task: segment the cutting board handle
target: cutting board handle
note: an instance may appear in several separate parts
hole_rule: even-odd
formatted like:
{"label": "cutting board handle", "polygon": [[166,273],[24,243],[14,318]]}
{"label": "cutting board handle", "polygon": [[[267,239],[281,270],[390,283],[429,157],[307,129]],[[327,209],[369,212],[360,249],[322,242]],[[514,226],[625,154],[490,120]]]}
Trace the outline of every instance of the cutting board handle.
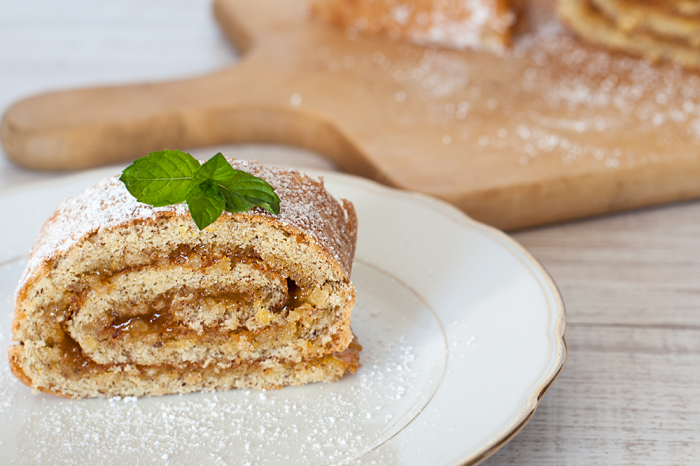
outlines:
{"label": "cutting board handle", "polygon": [[5,113],[0,129],[0,137],[6,152],[16,163],[30,168],[60,170],[88,168],[132,159],[166,146],[176,148],[189,146],[207,142],[197,130],[187,124],[207,104],[193,101],[187,90],[195,79],[177,82],[111,87],[104,87],[48,93],[25,99],[15,104]]}
{"label": "cutting board handle", "polygon": [[352,155],[360,153],[326,119],[315,113],[295,107],[293,98],[275,91],[281,88],[274,73],[259,69],[261,65],[247,59],[230,68],[204,77],[163,83],[97,88],[48,93],[23,100],[8,108],[0,127],[0,138],[8,156],[17,163],[30,168],[52,170],[82,169],[135,159],[151,151],[167,148],[185,148],[227,143],[254,142],[290,144],[324,153],[351,169]]}

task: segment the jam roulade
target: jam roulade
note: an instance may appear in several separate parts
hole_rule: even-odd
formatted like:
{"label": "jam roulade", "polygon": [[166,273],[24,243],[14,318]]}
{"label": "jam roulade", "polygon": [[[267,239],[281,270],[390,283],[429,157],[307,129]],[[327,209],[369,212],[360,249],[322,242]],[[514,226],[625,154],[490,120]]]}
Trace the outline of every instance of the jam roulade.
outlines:
{"label": "jam roulade", "polygon": [[258,208],[242,213],[225,212],[207,228],[199,231],[184,204],[157,208],[136,201],[117,178],[107,178],[77,197],[64,201],[44,226],[34,246],[16,294],[10,362],[13,373],[26,384],[41,391],[67,397],[136,396],[246,388],[267,389],[320,381],[333,381],[359,366],[359,349],[349,326],[355,297],[350,275],[355,249],[357,222],[352,203],[333,199],[320,182],[292,170],[264,167],[254,162],[232,161],[231,166],[268,181],[281,200],[279,216]]}

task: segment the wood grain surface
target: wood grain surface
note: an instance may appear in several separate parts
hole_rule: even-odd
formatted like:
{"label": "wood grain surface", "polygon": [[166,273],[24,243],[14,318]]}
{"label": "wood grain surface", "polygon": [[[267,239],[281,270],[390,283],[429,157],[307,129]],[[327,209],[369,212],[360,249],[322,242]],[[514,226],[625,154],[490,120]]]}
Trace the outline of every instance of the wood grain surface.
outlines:
{"label": "wood grain surface", "polygon": [[506,446],[484,462],[485,466],[518,464],[537,465],[700,465],[700,253],[700,203],[692,202],[517,233],[513,236],[537,257],[553,276],[561,291],[567,308],[567,331],[568,359],[559,377],[545,396],[529,424]]}
{"label": "wood grain surface", "polygon": [[569,357],[561,375],[542,401],[537,412],[525,429],[502,449],[483,462],[484,466],[507,465],[692,465],[700,463],[700,384],[700,328],[636,328],[570,324],[567,328]]}
{"label": "wood grain surface", "polygon": [[[562,291],[568,312],[567,337],[569,358],[560,376],[546,394],[531,421],[512,441],[481,464],[485,466],[596,465],[700,465],[700,276],[700,202],[689,202],[523,231],[513,235],[545,265]],[[222,55],[214,23],[197,20],[208,4],[191,0],[144,3],[137,0],[68,0],[58,3],[48,0],[28,0],[24,2],[0,2],[0,101],[5,108],[23,92],[96,82],[128,82],[180,77],[221,66],[234,57]],[[257,156],[268,162],[332,169],[324,159],[288,148],[226,146],[212,148],[237,157]],[[3,159],[0,165],[0,187],[42,179],[50,175],[19,169]],[[182,30],[189,24],[187,37],[167,36],[170,29]],[[77,42],[100,45],[90,48],[73,46]],[[154,28],[152,18],[161,18],[162,28]],[[198,43],[197,50],[186,49],[186,42]],[[213,151],[205,148],[200,154],[205,158]],[[170,46],[174,42],[183,49],[176,52]]]}
{"label": "wood grain surface", "polygon": [[245,55],[237,65],[202,77],[156,84],[97,88],[48,94],[23,100],[7,110],[0,131],[5,151],[19,164],[42,169],[76,169],[126,160],[166,146],[179,148],[235,142],[270,142],[294,145],[323,153],[348,172],[369,177],[392,186],[423,192],[450,201],[477,219],[503,229],[514,229],[692,197],[700,196],[700,77],[666,65],[652,66],[642,61],[589,47],[571,38],[553,18],[552,0],[529,0],[527,15],[531,29],[504,55],[431,49],[362,37],[349,37],[307,17],[304,0],[216,0],[213,6],[221,28]]}

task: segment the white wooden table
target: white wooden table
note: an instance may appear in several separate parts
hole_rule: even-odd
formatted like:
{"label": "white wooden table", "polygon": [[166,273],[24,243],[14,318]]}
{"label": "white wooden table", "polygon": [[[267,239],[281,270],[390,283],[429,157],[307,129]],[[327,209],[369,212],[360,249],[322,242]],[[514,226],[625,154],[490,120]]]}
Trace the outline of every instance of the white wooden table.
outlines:
{"label": "white wooden table", "polygon": [[[489,465],[589,465],[594,464],[689,465],[700,464],[700,202],[691,202],[521,232],[512,235],[544,263],[561,289],[568,310],[567,340],[570,355],[561,375],[543,399],[537,413],[519,435],[482,464]],[[237,57],[217,29],[210,13],[209,0],[63,0],[26,0],[22,2],[0,2],[0,112],[13,101],[35,92],[76,86],[161,80],[200,74],[233,63]],[[264,162],[306,168],[335,169],[333,164],[307,151],[271,146],[233,146],[195,151],[204,158],[220,150],[233,157],[254,157]],[[27,171],[0,157],[0,188],[64,175]]]}

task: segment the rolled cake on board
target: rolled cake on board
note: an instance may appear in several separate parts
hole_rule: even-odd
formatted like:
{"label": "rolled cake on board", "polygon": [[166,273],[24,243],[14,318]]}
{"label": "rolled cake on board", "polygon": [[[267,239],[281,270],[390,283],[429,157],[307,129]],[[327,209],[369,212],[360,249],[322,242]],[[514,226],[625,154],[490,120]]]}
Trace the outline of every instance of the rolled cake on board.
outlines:
{"label": "rolled cake on board", "polygon": [[255,162],[231,161],[233,167],[268,181],[281,200],[279,216],[258,208],[244,213],[225,212],[213,223],[200,232],[184,204],[157,208],[138,202],[117,178],[106,178],[77,197],[63,202],[44,226],[31,252],[29,261],[17,290],[9,355],[12,371],[22,382],[41,391],[67,397],[136,396],[248,388],[267,389],[320,381],[333,381],[359,366],[359,345],[354,343],[349,321],[355,297],[350,274],[355,251],[357,220],[350,201],[337,202],[323,187],[323,183],[291,170],[263,167]]}
{"label": "rolled cake on board", "polygon": [[367,32],[422,45],[434,45],[457,49],[469,48],[500,51],[511,44],[512,32],[517,20],[516,7],[520,0],[385,0],[310,0],[311,14],[350,35]]}
{"label": "rolled cake on board", "polygon": [[585,41],[612,49],[640,56],[652,62],[663,61],[671,61],[691,69],[700,69],[700,2],[694,1],[672,0],[557,0],[557,12],[565,24],[577,35]]}

